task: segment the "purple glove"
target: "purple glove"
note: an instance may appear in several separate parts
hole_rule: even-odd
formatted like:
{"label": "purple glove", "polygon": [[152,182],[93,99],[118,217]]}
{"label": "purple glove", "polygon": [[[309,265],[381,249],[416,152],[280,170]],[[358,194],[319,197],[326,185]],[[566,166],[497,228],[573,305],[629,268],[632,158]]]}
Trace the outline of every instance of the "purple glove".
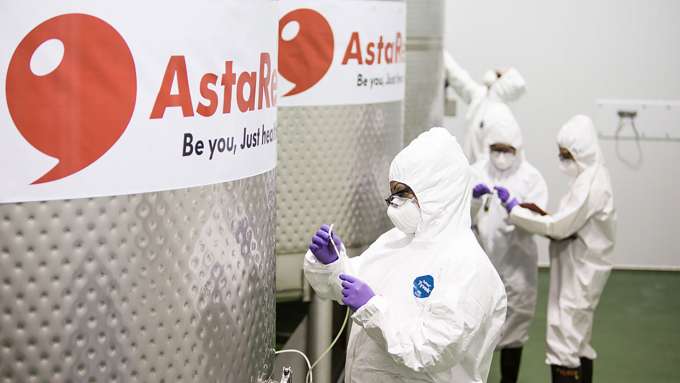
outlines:
{"label": "purple glove", "polygon": [[479,198],[484,195],[487,194],[491,193],[491,191],[489,187],[482,183],[478,183],[473,189],[473,198]]}
{"label": "purple glove", "polygon": [[509,200],[510,196],[508,189],[502,186],[494,186],[494,188],[497,192],[497,194],[502,203],[505,204]]}
{"label": "purple glove", "polygon": [[[330,228],[328,224],[323,224],[313,237],[309,249],[320,262],[324,264],[330,264],[338,259],[338,255],[330,242],[330,237],[329,232]],[[343,243],[339,237],[333,232],[333,240],[339,252]]]}
{"label": "purple glove", "polygon": [[494,188],[497,192],[497,194],[503,205],[506,209],[509,214],[514,207],[519,204],[518,200],[515,198],[510,199],[510,194],[507,188],[500,186],[495,186]]}
{"label": "purple glove", "polygon": [[517,199],[516,198],[512,198],[512,200],[511,200],[505,204],[504,205],[508,213],[509,214],[515,206],[519,205],[519,203]]}
{"label": "purple glove", "polygon": [[364,282],[352,276],[346,274],[342,274],[338,277],[342,280],[343,292],[342,290],[343,298],[343,303],[352,309],[353,311],[357,311],[371,299],[375,294],[369,286]]}

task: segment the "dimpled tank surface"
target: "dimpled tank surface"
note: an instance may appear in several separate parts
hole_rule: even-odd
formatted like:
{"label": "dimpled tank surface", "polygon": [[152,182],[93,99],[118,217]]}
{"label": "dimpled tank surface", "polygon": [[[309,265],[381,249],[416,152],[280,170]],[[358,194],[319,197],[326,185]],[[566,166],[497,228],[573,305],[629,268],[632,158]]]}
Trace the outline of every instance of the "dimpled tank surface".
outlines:
{"label": "dimpled tank surface", "polygon": [[275,174],[271,172],[229,183],[171,191],[112,197],[0,205],[0,382],[258,382],[268,377],[273,359],[275,307],[274,294]]}

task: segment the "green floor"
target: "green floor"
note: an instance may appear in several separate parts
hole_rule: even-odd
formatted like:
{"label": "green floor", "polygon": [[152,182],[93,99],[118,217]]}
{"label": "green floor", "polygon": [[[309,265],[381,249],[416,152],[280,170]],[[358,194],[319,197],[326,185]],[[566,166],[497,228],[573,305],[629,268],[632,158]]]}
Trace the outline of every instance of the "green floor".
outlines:
{"label": "green floor", "polygon": [[[680,272],[615,271],[611,275],[596,313],[592,342],[599,355],[594,368],[594,381],[598,383],[614,382],[619,383],[680,383]],[[530,339],[524,350],[519,382],[525,383],[549,383],[549,369],[544,363],[544,348],[546,313],[546,301],[548,289],[548,272],[542,269],[539,276],[539,297],[536,316],[531,328]],[[500,379],[497,354],[495,356],[488,382],[498,383]]]}

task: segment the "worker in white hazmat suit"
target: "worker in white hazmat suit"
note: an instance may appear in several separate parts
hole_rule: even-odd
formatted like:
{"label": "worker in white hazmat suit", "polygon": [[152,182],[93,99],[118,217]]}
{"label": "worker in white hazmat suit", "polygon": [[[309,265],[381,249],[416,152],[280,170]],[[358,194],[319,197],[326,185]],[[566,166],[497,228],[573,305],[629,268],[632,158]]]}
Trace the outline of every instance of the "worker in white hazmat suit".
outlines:
{"label": "worker in white hazmat suit", "polygon": [[538,250],[533,234],[509,222],[507,211],[495,194],[494,186],[504,188],[521,202],[533,203],[543,208],[547,206],[548,194],[547,186],[543,177],[523,156],[522,136],[518,125],[507,105],[499,104],[487,111],[486,138],[489,156],[472,165],[479,175],[478,183],[473,189],[473,224],[481,244],[500,275],[505,287],[508,301],[507,314],[502,337],[498,347],[501,351],[501,383],[512,383],[517,382],[523,345],[528,341],[529,327],[534,316],[537,294],[537,272]]}
{"label": "worker in white hazmat suit", "polygon": [[346,383],[369,382],[456,382],[461,383],[486,381],[494,348],[497,344],[505,317],[506,299],[501,280],[471,231],[470,207],[472,183],[472,171],[455,138],[442,128],[434,128],[421,134],[395,157],[390,168],[390,188],[392,193],[387,199],[387,214],[396,227],[381,236],[359,257],[347,258],[340,238],[325,225],[315,234],[304,262],[305,276],[320,297],[347,304],[354,312],[346,360],[345,377]]}
{"label": "worker in white hazmat suit", "polygon": [[446,81],[468,106],[465,118],[465,134],[463,148],[468,160],[473,163],[488,155],[487,150],[484,146],[485,142],[485,115],[489,103],[507,103],[517,100],[526,90],[525,80],[515,68],[504,70],[489,70],[484,75],[482,84],[477,83],[453,58],[448,52],[444,51],[444,61]]}
{"label": "worker in white hazmat suit", "polygon": [[551,238],[550,251],[550,288],[548,304],[547,351],[546,363],[551,365],[553,382],[592,382],[593,359],[597,356],[590,343],[592,334],[593,316],[611,269],[610,254],[614,246],[616,216],[609,173],[605,166],[598,142],[597,134],[589,117],[578,115],[569,120],[561,129],[557,137],[561,170],[571,178],[569,191],[561,200],[557,213],[550,215],[541,215],[517,205],[517,201],[509,195],[503,197],[510,214],[510,222],[529,231]]}

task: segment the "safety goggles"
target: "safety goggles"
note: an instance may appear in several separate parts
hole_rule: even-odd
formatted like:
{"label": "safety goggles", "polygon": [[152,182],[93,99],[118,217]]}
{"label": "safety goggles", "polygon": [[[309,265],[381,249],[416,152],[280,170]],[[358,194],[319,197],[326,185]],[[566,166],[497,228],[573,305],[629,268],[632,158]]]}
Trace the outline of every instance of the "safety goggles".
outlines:
{"label": "safety goggles", "polygon": [[409,189],[405,189],[394,193],[385,199],[385,201],[388,207],[391,206],[398,207],[402,206],[409,201],[415,198],[413,196],[413,192]]}
{"label": "safety goggles", "polygon": [[493,144],[489,146],[491,152],[505,153],[516,154],[516,149],[513,147],[509,145],[505,144]]}

